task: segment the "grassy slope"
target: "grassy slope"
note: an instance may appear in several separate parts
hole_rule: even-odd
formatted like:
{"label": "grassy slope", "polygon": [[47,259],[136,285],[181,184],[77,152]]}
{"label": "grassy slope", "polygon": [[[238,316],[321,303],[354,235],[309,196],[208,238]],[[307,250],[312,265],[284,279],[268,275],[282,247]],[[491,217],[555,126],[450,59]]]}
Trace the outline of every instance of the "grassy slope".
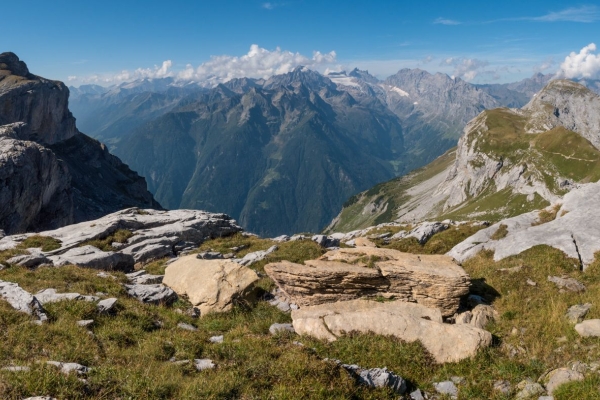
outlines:
{"label": "grassy slope", "polygon": [[[410,196],[405,192],[410,188],[431,178],[442,172],[454,161],[455,153],[454,147],[429,164],[403,177],[397,178],[377,185],[367,191],[358,194],[350,198],[344,205],[336,224],[330,227],[328,231],[346,232],[356,229],[360,229],[394,220],[396,207],[407,201]],[[377,211],[372,213],[364,211],[368,204],[378,204]]]}
{"label": "grassy slope", "polygon": [[[98,315],[92,303],[67,301],[46,306],[51,321],[42,327],[30,323],[30,318],[0,301],[0,357],[3,365],[29,365],[33,370],[19,373],[0,371],[0,397],[9,399],[37,395],[51,395],[58,398],[81,399],[137,398],[168,399],[282,398],[393,399],[398,397],[384,389],[372,390],[359,386],[343,371],[322,358],[335,358],[369,368],[385,366],[409,380],[411,385],[432,392],[432,382],[460,375],[467,379],[460,387],[460,399],[509,399],[492,390],[494,381],[505,378],[514,385],[525,378],[536,379],[547,370],[568,365],[572,361],[593,362],[600,358],[600,339],[580,338],[562,316],[570,305],[596,301],[600,296],[600,261],[583,273],[572,267],[578,263],[557,250],[541,246],[496,263],[490,252],[483,252],[463,265],[474,281],[473,291],[491,301],[501,317],[487,328],[495,335],[495,344],[472,359],[444,365],[433,365],[431,357],[419,343],[406,343],[394,338],[367,334],[352,334],[332,343],[291,335],[270,336],[267,329],[273,322],[289,322],[290,316],[263,302],[235,309],[230,312],[193,319],[180,312],[190,307],[181,299],[172,307],[145,305],[127,297],[121,285],[126,278],[117,272],[115,280],[97,277],[96,271],[76,267],[42,268],[35,271],[13,266],[0,272],[0,279],[17,282],[31,292],[48,287],[87,294],[102,292],[118,298],[118,310],[115,316]],[[462,226],[435,235],[425,246],[405,241],[388,245],[408,251],[422,253],[443,253],[477,228]],[[322,250],[311,241],[283,243],[269,260],[287,259],[298,262],[321,255]],[[591,374],[585,381],[568,385],[555,394],[556,399],[600,399],[598,375]],[[238,236],[206,242],[202,249],[226,250],[238,245],[248,245],[245,251],[271,246],[271,241]],[[44,360],[78,362],[93,368],[85,385],[73,375],[65,376],[52,367],[37,363]],[[545,278],[549,275],[567,275],[585,282],[588,291],[582,293],[561,293]],[[167,360],[172,359],[212,358],[218,366],[215,370],[198,372],[190,365],[174,365]],[[90,333],[74,324],[78,319],[95,319]],[[197,332],[183,331],[176,326],[181,321],[199,327]],[[222,334],[225,338],[222,344],[209,343],[208,337]],[[600,318],[600,310],[595,303],[588,318]],[[159,273],[165,262],[156,262],[149,268]],[[522,269],[511,273],[500,269],[518,267]],[[528,278],[538,283],[536,287],[525,284]],[[304,347],[292,343],[300,339]],[[269,286],[268,278],[263,278],[265,287]]]}
{"label": "grassy slope", "polygon": [[[480,134],[476,132],[469,133],[468,141],[478,140],[475,145],[476,150],[495,160],[502,161],[505,169],[518,165],[526,165],[523,176],[542,182],[555,194],[562,195],[567,191],[560,188],[558,181],[566,179],[581,183],[598,181],[600,177],[600,152],[587,140],[576,133],[560,127],[538,134],[529,134],[525,132],[528,119],[509,110],[500,108],[483,112],[488,130]],[[434,176],[445,169],[454,159],[454,151],[452,150],[430,164],[402,178],[395,179],[381,184],[348,200],[340,214],[339,220],[329,231],[348,231],[391,221],[395,218],[395,210],[409,199],[405,191]],[[467,220],[471,219],[495,221],[548,206],[550,203],[536,193],[533,201],[528,201],[525,195],[513,193],[511,189],[496,190],[492,181],[480,194],[449,210],[437,212],[437,219],[449,218],[459,220]],[[373,213],[363,211],[368,204],[379,205]],[[475,158],[469,162],[474,166],[483,165],[483,161]]]}

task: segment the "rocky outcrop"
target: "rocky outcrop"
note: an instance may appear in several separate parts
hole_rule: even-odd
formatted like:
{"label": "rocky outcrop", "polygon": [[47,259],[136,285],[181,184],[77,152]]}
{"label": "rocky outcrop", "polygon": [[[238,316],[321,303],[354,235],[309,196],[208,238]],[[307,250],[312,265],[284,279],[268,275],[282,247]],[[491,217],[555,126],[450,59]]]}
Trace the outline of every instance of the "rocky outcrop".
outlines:
{"label": "rocky outcrop", "polygon": [[188,255],[174,262],[166,268],[163,284],[174,290],[178,295],[187,297],[191,304],[200,310],[201,316],[214,312],[221,312],[230,310],[236,302],[244,302],[250,300],[254,294],[254,283],[259,279],[255,271],[229,260],[202,260],[193,255]]}
{"label": "rocky outcrop", "polygon": [[9,233],[52,229],[72,223],[97,218],[117,210],[134,206],[161,208],[146,188],[145,180],[132,171],[117,158],[110,154],[103,145],[79,132],[75,125],[75,120],[68,108],[69,89],[61,82],[48,80],[31,74],[24,63],[13,53],[1,53],[0,58],[0,203],[3,207],[0,211],[0,228]]}
{"label": "rocky outcrop", "polygon": [[365,296],[382,296],[421,304],[428,307],[439,308],[444,316],[451,316],[457,311],[461,297],[468,293],[470,280],[466,272],[449,257],[438,255],[417,255],[405,253],[394,250],[369,247],[350,249],[346,248],[330,251],[318,259],[306,261],[304,265],[284,261],[265,265],[265,271],[276,283],[282,291],[298,305],[305,306],[355,299]]}
{"label": "rocky outcrop", "polygon": [[420,340],[438,363],[455,362],[472,356],[481,348],[491,345],[492,337],[490,333],[472,326],[463,324],[457,325],[442,323],[441,313],[437,310],[430,309],[421,305],[396,301],[392,302],[379,302],[363,300],[353,300],[344,302],[330,303],[305,307],[292,312],[293,326],[297,333],[331,341],[335,340],[346,332],[371,332],[377,334],[394,336],[409,342]]}
{"label": "rocky outcrop", "polygon": [[[50,264],[56,266],[72,264],[95,269],[130,271],[137,262],[147,262],[157,258],[177,256],[182,252],[196,248],[206,239],[228,236],[241,230],[231,218],[224,214],[214,214],[196,210],[179,210],[167,211],[131,208],[111,214],[97,220],[79,223],[54,230],[42,232],[38,235],[55,239],[60,242],[60,248],[45,252],[40,249],[28,249],[29,254],[15,257],[15,263],[24,263],[31,268],[41,264]],[[112,251],[103,251],[90,244],[97,240],[107,240],[114,236],[116,232],[127,232],[130,237],[122,243],[112,242]],[[0,251],[14,248],[33,234],[6,236],[0,239]]]}
{"label": "rocky outcrop", "polygon": [[0,297],[9,303],[12,307],[18,311],[26,313],[33,316],[40,321],[46,321],[48,318],[42,305],[35,296],[21,288],[18,284],[10,282],[2,281],[0,279]]}
{"label": "rocky outcrop", "polygon": [[[594,260],[594,254],[600,250],[600,216],[597,211],[600,207],[600,183],[583,184],[580,188],[567,193],[556,207],[556,218],[543,224],[539,224],[539,211],[535,211],[504,220],[478,232],[464,241],[455,246],[448,254],[460,262],[472,257],[484,249],[493,250],[496,261],[521,252],[538,245],[547,245],[561,250],[568,256],[577,260],[581,263],[580,267],[584,268]],[[491,238],[501,225],[506,226],[507,232],[506,236],[502,238]]]}

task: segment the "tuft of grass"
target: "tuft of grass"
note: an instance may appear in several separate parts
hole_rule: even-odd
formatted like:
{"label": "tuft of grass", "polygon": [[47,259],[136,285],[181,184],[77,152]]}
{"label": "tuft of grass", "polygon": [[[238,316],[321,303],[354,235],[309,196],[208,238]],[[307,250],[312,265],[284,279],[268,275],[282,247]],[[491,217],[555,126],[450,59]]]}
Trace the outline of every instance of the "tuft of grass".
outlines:
{"label": "tuft of grass", "polygon": [[80,246],[90,245],[104,251],[114,251],[116,250],[112,245],[113,242],[120,243],[126,243],[129,238],[133,236],[133,232],[129,230],[123,229],[119,229],[112,234],[108,236],[103,238],[90,240],[82,243],[81,242]]}
{"label": "tuft of grass", "polygon": [[41,250],[46,252],[55,250],[61,248],[61,241],[57,239],[50,237],[38,235],[34,235],[27,238],[16,247],[20,249],[37,248],[41,248]]}
{"label": "tuft of grass", "polygon": [[387,243],[383,240],[376,240],[376,243],[379,247],[395,249],[403,252],[421,254],[445,254],[456,245],[485,227],[482,225],[474,225],[464,224],[466,225],[453,226],[446,230],[433,235],[424,245],[421,245],[416,238],[404,238]]}
{"label": "tuft of grass", "polygon": [[556,217],[559,210],[560,210],[561,204],[555,204],[550,210],[546,209],[541,210],[538,215],[538,220],[531,225],[535,226],[550,222],[557,218]]}
{"label": "tuft of grass", "polygon": [[500,226],[498,228],[490,238],[493,240],[498,240],[503,238],[507,236],[508,232],[507,225],[503,224],[500,224]]}
{"label": "tuft of grass", "polygon": [[252,236],[245,236],[240,233],[235,234],[227,237],[213,239],[205,242],[195,251],[193,253],[208,251],[213,251],[220,252],[224,254],[231,253],[233,252],[232,248],[239,247],[243,247],[240,251],[236,252],[236,257],[242,257],[248,253],[267,249],[276,243],[273,241]]}

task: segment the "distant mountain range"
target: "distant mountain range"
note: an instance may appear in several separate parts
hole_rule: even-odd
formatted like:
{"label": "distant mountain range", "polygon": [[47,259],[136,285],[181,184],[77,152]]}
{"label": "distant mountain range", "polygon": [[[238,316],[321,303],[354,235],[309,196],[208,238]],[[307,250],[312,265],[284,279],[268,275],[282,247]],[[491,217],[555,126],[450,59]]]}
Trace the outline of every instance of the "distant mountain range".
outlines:
{"label": "distant mountain range", "polygon": [[404,174],[428,163],[456,144],[466,123],[484,110],[502,106],[521,107],[550,80],[551,76],[538,74],[514,84],[474,85],[460,79],[415,69],[404,69],[382,81],[359,69],[325,75],[300,67],[292,72],[262,80],[248,78],[238,79],[210,88],[169,78],[137,81],[108,88],[92,85],[71,88],[70,105],[81,129],[108,145],[111,150],[146,178],[150,189],[161,204],[168,208],[197,208],[227,213],[237,218],[244,227],[263,235],[273,235],[295,231],[319,231],[328,223],[348,197],[375,184]]}

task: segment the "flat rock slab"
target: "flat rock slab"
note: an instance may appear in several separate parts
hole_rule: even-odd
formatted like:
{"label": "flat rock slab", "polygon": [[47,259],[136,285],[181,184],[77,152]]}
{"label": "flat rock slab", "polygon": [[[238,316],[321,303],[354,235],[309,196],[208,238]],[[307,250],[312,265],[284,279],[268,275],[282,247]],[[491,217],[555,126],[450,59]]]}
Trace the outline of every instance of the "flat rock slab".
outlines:
{"label": "flat rock slab", "polygon": [[567,311],[565,316],[570,323],[575,324],[582,322],[585,317],[593,305],[590,303],[586,303],[584,304],[577,304],[570,307]]}
{"label": "flat rock slab", "polygon": [[78,293],[57,293],[56,289],[50,288],[38,292],[34,296],[43,304],[52,303],[67,300],[76,300],[92,302],[100,300],[100,298],[95,296],[82,295]]}
{"label": "flat rock slab", "polygon": [[[539,220],[539,210],[503,220],[485,229],[479,231],[454,247],[448,254],[453,257],[461,263],[475,255],[480,251],[486,249],[494,251],[494,260],[498,261],[509,256],[518,254],[537,245],[547,245],[563,251],[567,256],[581,261],[584,268],[593,262],[595,253],[600,250],[600,193],[600,182],[582,185],[566,194],[560,202],[560,207],[555,220],[539,225],[531,226]],[[506,225],[508,233],[504,238],[493,241],[492,237],[501,225]]]}
{"label": "flat rock slab", "polygon": [[366,247],[346,248],[329,251],[317,260],[309,260],[303,265],[285,261],[267,264],[265,270],[283,292],[298,305],[305,306],[355,299],[366,296],[380,296],[418,303],[433,308],[439,308],[444,316],[451,316],[457,311],[461,298],[468,293],[470,282],[468,274],[449,257],[441,255],[418,255],[400,252],[395,250]]}
{"label": "flat rock slab", "polygon": [[[208,238],[214,238],[228,236],[242,230],[230,217],[224,214],[211,213],[197,210],[175,210],[167,211],[131,208],[107,215],[99,219],[70,225],[54,230],[40,232],[35,234],[60,240],[62,246],[56,250],[28,256],[14,260],[32,267],[46,263],[58,266],[70,264],[93,268],[126,271],[131,271],[135,262],[147,262],[157,258],[175,255],[183,250],[196,247]],[[108,237],[120,229],[129,230],[134,234],[124,243],[115,244],[119,249],[114,252],[106,252],[83,245],[89,241]],[[0,251],[14,248],[33,233],[0,237]]]}
{"label": "flat rock slab", "polygon": [[199,371],[201,371],[209,369],[214,369],[216,365],[214,364],[212,360],[208,359],[194,359],[194,364],[195,368]]}
{"label": "flat rock slab", "polygon": [[293,325],[296,332],[301,335],[308,335],[318,338],[332,341],[347,332],[355,331],[364,333],[371,332],[377,334],[394,336],[406,341],[411,342],[419,340],[433,356],[438,363],[455,362],[472,356],[481,348],[489,346],[493,340],[490,332],[468,325],[446,324],[442,322],[442,315],[439,310],[430,308],[417,304],[398,301],[392,302],[379,302],[364,300],[352,300],[343,302],[331,303],[305,307],[292,312]]}
{"label": "flat rock slab", "polygon": [[244,266],[229,260],[200,260],[194,255],[182,257],[166,268],[163,284],[168,286],[175,291],[178,295],[187,297],[194,307],[199,308],[201,316],[211,312],[220,312],[230,310],[236,301],[250,301],[255,296],[254,289],[254,284],[258,279],[256,272]]}
{"label": "flat rock slab", "polygon": [[404,394],[407,389],[407,383],[403,378],[384,368],[378,368],[366,369],[356,365],[341,364],[340,366],[350,373],[360,384],[374,388],[379,388],[388,387],[398,394]]}
{"label": "flat rock slab", "polygon": [[143,303],[156,304],[164,304],[168,305],[177,300],[178,296],[172,289],[161,284],[133,284],[131,285],[125,285],[126,290],[129,295],[136,298]]}
{"label": "flat rock slab", "polygon": [[10,282],[2,281],[0,279],[0,297],[8,302],[12,307],[18,311],[26,313],[33,316],[40,321],[46,321],[48,318],[42,305],[38,299],[30,293],[21,288],[18,284]]}
{"label": "flat rock slab", "polygon": [[76,363],[68,363],[53,361],[48,361],[46,362],[48,365],[52,365],[60,369],[62,373],[67,374],[74,372],[78,374],[86,374],[89,372],[90,368],[80,364]]}
{"label": "flat rock slab", "polygon": [[551,282],[555,284],[558,288],[573,292],[583,292],[587,289],[582,283],[572,278],[566,277],[562,277],[550,276],[546,279]]}
{"label": "flat rock slab", "polygon": [[75,265],[82,267],[106,270],[128,271],[132,270],[135,262],[131,255],[112,252],[105,252],[92,246],[87,245],[80,247],[74,248],[67,251],[63,254],[48,257],[52,262],[54,266]]}

